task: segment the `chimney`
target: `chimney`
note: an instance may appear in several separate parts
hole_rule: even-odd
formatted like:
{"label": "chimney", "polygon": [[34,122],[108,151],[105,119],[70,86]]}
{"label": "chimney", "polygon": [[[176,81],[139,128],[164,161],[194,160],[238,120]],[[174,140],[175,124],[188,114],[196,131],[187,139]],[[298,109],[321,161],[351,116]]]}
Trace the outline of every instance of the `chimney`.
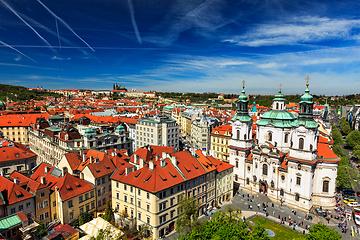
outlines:
{"label": "chimney", "polygon": [[114,152],[117,153],[117,148],[114,148]]}
{"label": "chimney", "polygon": [[127,167],[125,170],[126,177],[131,171],[131,167]]}
{"label": "chimney", "polygon": [[161,167],[165,167],[166,165],[166,159],[162,159],[161,162]]}
{"label": "chimney", "polygon": [[155,159],[157,160],[155,161],[158,161],[158,157],[157,154]]}
{"label": "chimney", "polygon": [[134,159],[133,157],[135,165],[138,164],[138,155],[136,154],[134,154]]}
{"label": "chimney", "polygon": [[105,153],[108,154],[108,150],[105,150]]}
{"label": "chimney", "polygon": [[114,150],[111,154],[111,155],[113,158],[116,154]]}
{"label": "chimney", "polygon": [[4,176],[5,175],[3,171],[1,171],[0,174],[3,178]]}
{"label": "chimney", "polygon": [[154,170],[154,162],[153,161],[149,161],[149,170]]}
{"label": "chimney", "polygon": [[86,156],[87,155],[83,154],[83,162],[86,162]]}
{"label": "chimney", "polygon": [[171,159],[172,164],[175,166],[177,166],[177,158],[173,156]]}
{"label": "chimney", "polygon": [[41,183],[45,185],[46,185],[46,179],[43,175],[41,178]]}
{"label": "chimney", "polygon": [[140,158],[140,164],[139,162],[140,166],[138,167],[143,168],[145,164],[145,163],[144,159]]}
{"label": "chimney", "polygon": [[62,169],[62,176],[64,177],[67,171],[67,169],[68,168],[64,167]]}
{"label": "chimney", "polygon": [[92,165],[93,161],[93,156],[90,156],[90,162]]}
{"label": "chimney", "polygon": [[47,166],[45,166],[44,170],[44,174],[48,174],[49,170]]}
{"label": "chimney", "polygon": [[167,153],[166,152],[162,152],[162,157],[164,160],[167,156]]}
{"label": "chimney", "polygon": [[95,161],[97,163],[99,163],[99,158],[96,158]]}
{"label": "chimney", "polygon": [[80,179],[83,180],[84,178],[84,173],[81,172],[80,175]]}
{"label": "chimney", "polygon": [[14,183],[18,185],[19,183],[18,179],[14,178]]}

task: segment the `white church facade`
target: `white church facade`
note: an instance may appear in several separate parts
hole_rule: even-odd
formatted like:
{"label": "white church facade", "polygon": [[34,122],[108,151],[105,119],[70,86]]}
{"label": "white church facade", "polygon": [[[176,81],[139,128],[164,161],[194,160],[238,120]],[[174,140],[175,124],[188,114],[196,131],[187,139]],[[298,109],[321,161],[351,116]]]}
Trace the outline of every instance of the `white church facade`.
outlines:
{"label": "white church facade", "polygon": [[273,106],[271,110],[262,115],[261,119],[256,122],[257,127],[255,140],[253,137],[252,130],[253,121],[248,112],[248,98],[245,94],[244,88],[239,98],[237,111],[235,116],[232,120],[232,137],[230,141],[230,164],[234,165],[235,184],[242,188],[248,189],[254,193],[263,192],[272,200],[307,212],[313,207],[322,206],[324,210],[332,208],[336,205],[335,198],[335,191],[338,163],[341,159],[334,154],[328,139],[320,135],[318,131],[318,124],[313,118],[313,97],[309,94],[308,83],[305,92],[301,97],[299,117],[286,110],[286,101],[280,89],[273,101]]}

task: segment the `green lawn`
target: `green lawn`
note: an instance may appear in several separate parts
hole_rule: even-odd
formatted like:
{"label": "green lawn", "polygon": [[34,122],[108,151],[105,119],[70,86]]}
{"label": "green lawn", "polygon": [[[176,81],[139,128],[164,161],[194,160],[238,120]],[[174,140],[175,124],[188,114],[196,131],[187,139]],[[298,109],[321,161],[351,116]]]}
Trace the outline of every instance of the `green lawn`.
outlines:
{"label": "green lawn", "polygon": [[282,239],[290,240],[294,239],[299,240],[306,239],[305,236],[299,233],[289,229],[283,226],[261,217],[256,217],[246,222],[250,225],[248,226],[254,227],[248,222],[251,221],[255,223],[255,225],[260,223],[260,224],[264,226],[265,229],[269,229],[273,231],[275,233],[275,237],[271,237],[270,239],[274,239],[284,240]]}

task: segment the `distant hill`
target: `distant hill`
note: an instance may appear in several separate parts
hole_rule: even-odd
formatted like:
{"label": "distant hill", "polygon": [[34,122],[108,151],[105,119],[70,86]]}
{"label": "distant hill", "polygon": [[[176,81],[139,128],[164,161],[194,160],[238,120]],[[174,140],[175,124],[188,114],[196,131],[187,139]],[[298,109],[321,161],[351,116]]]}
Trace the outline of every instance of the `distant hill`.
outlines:
{"label": "distant hill", "polygon": [[17,86],[4,84],[0,84],[0,100],[6,101],[6,97],[8,97],[14,101],[24,101],[32,99],[35,100],[39,100],[43,99],[43,96],[50,96],[61,97],[62,95],[56,93],[46,92],[38,92],[30,91],[25,87],[21,86]]}

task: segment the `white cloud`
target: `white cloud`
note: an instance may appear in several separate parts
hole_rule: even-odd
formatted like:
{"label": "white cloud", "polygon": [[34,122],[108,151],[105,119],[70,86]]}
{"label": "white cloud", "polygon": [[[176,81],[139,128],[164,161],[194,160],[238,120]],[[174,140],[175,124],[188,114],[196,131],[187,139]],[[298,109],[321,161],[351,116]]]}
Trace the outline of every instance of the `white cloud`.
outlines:
{"label": "white cloud", "polygon": [[309,17],[298,17],[286,20],[283,22],[276,22],[264,24],[259,24],[245,34],[227,38],[224,42],[234,43],[238,45],[254,47],[278,45],[290,45],[315,42],[331,39],[352,39],[351,30],[360,28],[360,20],[356,19],[355,20],[341,19],[327,18],[313,17],[307,16]]}

